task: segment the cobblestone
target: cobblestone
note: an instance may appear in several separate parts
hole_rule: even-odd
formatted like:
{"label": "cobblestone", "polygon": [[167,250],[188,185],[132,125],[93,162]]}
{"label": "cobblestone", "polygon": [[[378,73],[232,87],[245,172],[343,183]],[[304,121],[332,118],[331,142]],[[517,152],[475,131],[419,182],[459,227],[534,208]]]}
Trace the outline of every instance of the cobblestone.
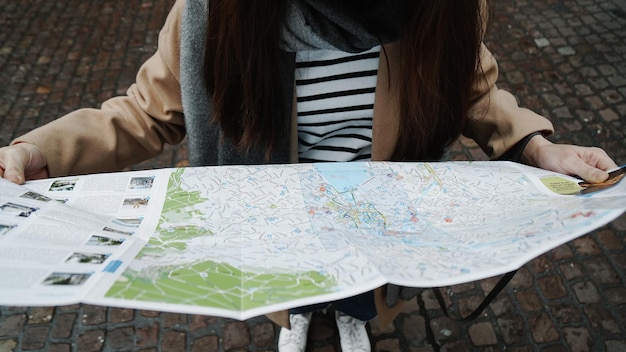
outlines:
{"label": "cobblestone", "polygon": [[[440,352],[479,351],[550,352],[563,351],[626,352],[626,214],[600,229],[551,250],[521,267],[506,288],[474,322],[455,320],[470,313],[496,284],[498,278],[441,288],[449,318],[437,303],[432,289],[424,290],[390,326],[369,325],[374,351]],[[124,94],[139,66],[155,51],[158,32],[173,1],[143,0],[60,1],[27,0],[0,2],[0,145],[5,145],[19,135],[79,107],[95,107],[113,95]],[[626,164],[626,2],[622,0],[557,0],[543,1],[503,0],[496,1],[486,42],[499,60],[501,74],[497,85],[514,93],[521,105],[548,117],[556,125],[552,141],[604,147],[619,164]],[[80,352],[99,351],[191,351],[196,352],[275,351],[279,328],[262,316],[244,321],[205,316],[76,304],[56,307],[0,307],[0,352],[19,351]],[[314,314],[308,351],[325,352],[340,351],[333,311]],[[166,147],[160,157],[132,166],[138,169],[188,165],[185,143]],[[450,160],[486,160],[486,156],[470,139],[460,138],[448,152]]]}

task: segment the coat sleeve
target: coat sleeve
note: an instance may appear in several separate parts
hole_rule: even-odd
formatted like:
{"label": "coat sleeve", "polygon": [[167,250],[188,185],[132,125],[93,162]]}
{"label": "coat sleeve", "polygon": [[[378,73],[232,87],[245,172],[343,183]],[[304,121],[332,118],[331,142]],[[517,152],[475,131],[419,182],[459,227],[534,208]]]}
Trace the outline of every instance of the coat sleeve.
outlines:
{"label": "coat sleeve", "polygon": [[164,144],[177,144],[184,138],[185,132],[181,101],[179,53],[180,41],[180,20],[184,0],[179,0],[174,5],[159,35],[157,52],[142,65],[136,77],[136,82],[127,89],[126,95],[112,98],[104,102],[99,109],[80,109],[63,116],[16,139],[11,144],[23,142],[31,143],[39,147],[47,157],[49,176],[71,175],[120,170],[133,164],[157,155],[162,151]]}
{"label": "coat sleeve", "polygon": [[526,136],[534,132],[540,132],[547,136],[553,132],[553,126],[549,120],[527,109],[519,107],[516,98],[510,93],[495,86],[498,75],[498,67],[495,59],[484,44],[481,45],[479,71],[472,92],[472,106],[469,113],[468,120],[463,132],[464,135],[475,140],[482,149],[492,160],[505,153]]}

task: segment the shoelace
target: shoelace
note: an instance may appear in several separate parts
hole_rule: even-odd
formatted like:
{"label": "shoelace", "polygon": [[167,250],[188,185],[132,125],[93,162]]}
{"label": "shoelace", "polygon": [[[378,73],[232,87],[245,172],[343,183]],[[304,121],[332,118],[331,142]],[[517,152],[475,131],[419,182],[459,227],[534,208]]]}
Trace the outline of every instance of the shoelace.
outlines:
{"label": "shoelace", "polygon": [[[366,349],[365,343],[369,343],[369,338],[366,332],[360,327],[365,324],[350,316],[346,315],[339,315],[337,319],[343,326],[343,330],[347,333],[345,337],[349,339],[351,345],[357,348],[362,349]],[[362,334],[365,333],[365,336]]]}
{"label": "shoelace", "polygon": [[291,329],[285,331],[286,335],[286,339],[284,344],[289,344],[294,343],[298,345],[302,343],[303,339],[306,335],[305,328],[309,323],[306,317],[299,317],[290,320],[291,325]]}
{"label": "shoelace", "polygon": [[291,330],[287,332],[286,340],[284,341],[284,345],[294,344],[299,345],[302,343],[303,335],[302,333],[294,333],[294,329]]}

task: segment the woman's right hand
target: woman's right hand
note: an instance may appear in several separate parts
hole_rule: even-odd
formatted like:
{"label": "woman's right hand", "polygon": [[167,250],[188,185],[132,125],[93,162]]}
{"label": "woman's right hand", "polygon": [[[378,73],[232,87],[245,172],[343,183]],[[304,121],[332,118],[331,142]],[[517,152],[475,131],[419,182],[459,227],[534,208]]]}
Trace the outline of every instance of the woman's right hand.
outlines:
{"label": "woman's right hand", "polygon": [[45,156],[38,147],[29,143],[20,143],[9,146],[0,148],[0,176],[8,180],[18,184],[23,184],[26,180],[47,178],[49,176],[47,166],[47,161]]}

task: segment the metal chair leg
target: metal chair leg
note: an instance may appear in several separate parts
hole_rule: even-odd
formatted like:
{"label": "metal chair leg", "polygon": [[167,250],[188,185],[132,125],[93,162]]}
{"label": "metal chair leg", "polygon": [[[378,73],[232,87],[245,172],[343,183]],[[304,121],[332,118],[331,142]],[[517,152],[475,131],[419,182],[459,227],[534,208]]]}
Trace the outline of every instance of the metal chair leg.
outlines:
{"label": "metal chair leg", "polygon": [[439,288],[433,288],[434,293],[437,300],[441,308],[445,315],[451,319],[458,321],[470,321],[476,319],[484,310],[506,286],[510,281],[517,271],[518,270],[514,270],[503,275],[502,277],[480,304],[472,313],[465,317],[458,318],[450,316],[447,308],[442,294]]}

